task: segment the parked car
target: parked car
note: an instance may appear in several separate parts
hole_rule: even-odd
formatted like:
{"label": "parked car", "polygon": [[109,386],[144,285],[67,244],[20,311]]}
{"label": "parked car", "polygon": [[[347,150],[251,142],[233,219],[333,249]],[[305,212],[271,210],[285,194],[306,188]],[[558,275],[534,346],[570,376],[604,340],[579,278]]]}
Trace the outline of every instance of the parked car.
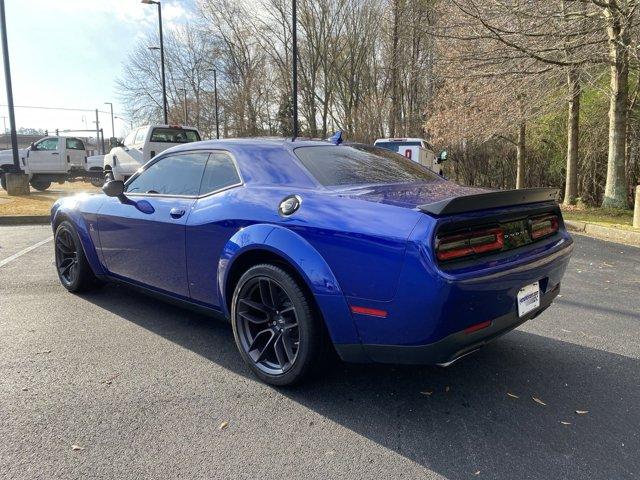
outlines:
{"label": "parked car", "polygon": [[160,125],[150,125],[137,128],[129,133],[122,144],[116,146],[107,154],[103,157],[105,174],[111,179],[126,180],[131,176],[143,165],[155,156],[172,147],[186,143],[196,142],[202,140],[199,131],[193,127]]}
{"label": "parked car", "polygon": [[437,156],[434,150],[430,143],[423,139],[419,138],[382,138],[375,140],[374,145],[400,154],[420,164],[425,166],[440,175],[443,173],[441,164],[446,160],[446,152]]}
{"label": "parked car", "polygon": [[293,384],[324,365],[322,353],[327,342],[344,361],[447,365],[543,312],[558,294],[573,246],[555,199],[556,191],[548,188],[492,192],[455,185],[398,153],[366,145],[337,145],[325,141],[240,139],[193,143],[168,150],[151,161],[126,182],[110,181],[102,188],[105,194],[61,199],[53,205],[51,219],[55,237],[55,262],[61,285],[73,292],[90,289],[104,280],[115,280],[179,303],[229,319],[241,357],[261,380],[276,385]]}
{"label": "parked car", "polygon": [[[41,191],[47,190],[53,182],[63,183],[67,181],[79,180],[92,182],[96,186],[102,185],[103,181],[102,156],[99,160],[94,157],[88,157],[84,141],[76,137],[50,136],[35,142],[27,149],[19,149],[20,165],[23,172],[29,175],[31,187]],[[12,150],[2,150],[0,154],[0,180],[2,188],[6,189],[4,174],[13,171],[13,157]]]}

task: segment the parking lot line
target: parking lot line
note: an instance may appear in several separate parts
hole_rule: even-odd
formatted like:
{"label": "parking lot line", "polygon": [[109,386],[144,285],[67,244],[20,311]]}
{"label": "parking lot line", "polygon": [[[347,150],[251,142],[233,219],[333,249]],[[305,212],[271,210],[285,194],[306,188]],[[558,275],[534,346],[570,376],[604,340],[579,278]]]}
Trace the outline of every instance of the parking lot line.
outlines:
{"label": "parking lot line", "polygon": [[53,236],[39,242],[26,248],[7,258],[0,261],[0,268],[6,265],[20,257],[45,244],[53,240]]}

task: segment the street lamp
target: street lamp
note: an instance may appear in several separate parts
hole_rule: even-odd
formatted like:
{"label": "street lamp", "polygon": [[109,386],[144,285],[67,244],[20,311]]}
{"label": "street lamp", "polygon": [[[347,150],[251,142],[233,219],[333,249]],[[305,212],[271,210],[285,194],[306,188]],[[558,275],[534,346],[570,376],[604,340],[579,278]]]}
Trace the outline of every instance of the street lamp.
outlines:
{"label": "street lamp", "polygon": [[115,138],[114,116],[113,107],[113,103],[109,102],[105,102],[105,104],[110,105],[111,120],[112,128],[112,138]]}
{"label": "street lamp", "polygon": [[2,39],[2,48],[4,64],[4,73],[5,79],[9,121],[11,131],[10,134],[11,138],[14,173],[18,174],[21,172],[19,158],[17,136],[15,121],[13,97],[9,55],[7,36],[5,8],[5,4],[4,0],[0,0],[0,24]]}
{"label": "street lamp", "polygon": [[292,0],[292,71],[292,84],[293,120],[293,138],[297,138],[299,129],[298,120],[298,103],[297,92],[298,88],[297,83],[298,79],[297,78],[297,11],[296,0]]}
{"label": "street lamp", "polygon": [[164,124],[168,124],[167,103],[166,89],[165,72],[164,52],[162,23],[161,2],[152,0],[141,0],[141,3],[146,4],[153,4],[157,5],[158,9],[158,13],[159,31],[161,66],[162,88],[163,106]]}

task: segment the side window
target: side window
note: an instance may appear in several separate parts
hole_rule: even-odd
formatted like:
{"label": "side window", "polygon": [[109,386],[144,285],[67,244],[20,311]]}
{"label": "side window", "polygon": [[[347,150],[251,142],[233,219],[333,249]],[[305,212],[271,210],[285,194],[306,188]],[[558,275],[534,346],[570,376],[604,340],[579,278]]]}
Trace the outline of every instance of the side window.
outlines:
{"label": "side window", "polygon": [[172,195],[198,196],[199,190],[209,153],[172,154],[155,162],[145,169],[128,184],[126,189],[127,193],[146,193]]}
{"label": "side window", "polygon": [[39,142],[35,145],[35,150],[40,151],[54,151],[58,149],[58,139],[56,138],[49,138],[43,140]]}
{"label": "side window", "polygon": [[239,184],[241,181],[233,161],[229,155],[224,153],[212,153],[206,165],[200,188],[200,195],[204,195],[229,186]]}
{"label": "side window", "polygon": [[80,139],[74,138],[67,138],[66,141],[66,149],[77,150],[85,150],[85,148],[84,144]]}
{"label": "side window", "polygon": [[139,144],[144,143],[147,131],[147,129],[146,128],[142,128],[137,131],[135,138],[134,144]]}

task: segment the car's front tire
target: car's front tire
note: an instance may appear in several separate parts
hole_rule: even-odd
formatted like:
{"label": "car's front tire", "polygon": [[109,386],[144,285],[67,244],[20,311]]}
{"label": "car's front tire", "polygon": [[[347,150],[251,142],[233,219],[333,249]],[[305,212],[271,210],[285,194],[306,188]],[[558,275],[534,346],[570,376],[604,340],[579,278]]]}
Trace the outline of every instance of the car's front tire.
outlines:
{"label": "car's front tire", "polygon": [[71,292],[78,292],[87,291],[97,287],[101,284],[94,274],[87,260],[81,243],[75,228],[71,222],[65,220],[60,223],[56,229],[54,238],[55,252],[55,264],[59,279],[62,285]]}
{"label": "car's front tire", "polygon": [[300,382],[311,374],[322,360],[323,329],[319,317],[312,307],[312,303],[296,280],[284,270],[274,265],[263,264],[252,267],[242,275],[235,288],[231,308],[231,318],[235,342],[245,362],[260,379],[269,384],[277,386],[285,386]]}

